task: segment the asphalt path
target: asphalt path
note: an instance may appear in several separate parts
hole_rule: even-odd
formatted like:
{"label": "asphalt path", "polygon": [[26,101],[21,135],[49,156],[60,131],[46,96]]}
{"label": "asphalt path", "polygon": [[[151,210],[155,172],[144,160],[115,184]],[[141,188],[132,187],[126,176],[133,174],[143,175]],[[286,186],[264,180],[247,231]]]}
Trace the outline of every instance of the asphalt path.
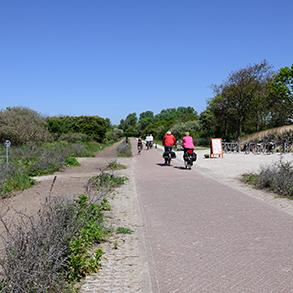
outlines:
{"label": "asphalt path", "polygon": [[[134,174],[142,219],[147,261],[151,283],[151,292],[257,292],[293,292],[293,264],[292,260],[293,250],[293,235],[292,231],[293,219],[291,215],[248,194],[247,190],[237,188],[234,178],[239,175],[244,166],[236,166],[238,157],[231,159],[226,158],[210,159],[206,161],[199,159],[192,170],[185,169],[181,159],[172,160],[171,166],[165,165],[162,156],[162,151],[158,149],[143,150],[141,154],[137,154],[135,141],[131,139],[134,158]],[[231,174],[225,164],[229,160],[236,165],[231,167]],[[266,161],[280,160],[276,157],[267,159]],[[257,170],[251,165],[248,170]],[[209,169],[203,164],[210,164]],[[225,168],[226,172],[221,172]]]}

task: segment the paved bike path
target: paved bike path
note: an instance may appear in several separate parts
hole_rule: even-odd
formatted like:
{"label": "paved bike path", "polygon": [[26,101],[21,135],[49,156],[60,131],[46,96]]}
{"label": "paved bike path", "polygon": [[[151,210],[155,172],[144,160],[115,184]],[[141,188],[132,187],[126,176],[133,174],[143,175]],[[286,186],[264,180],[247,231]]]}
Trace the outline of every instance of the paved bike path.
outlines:
{"label": "paved bike path", "polygon": [[132,146],[135,159],[134,166],[135,179],[143,223],[145,243],[153,293],[190,292],[293,292],[293,264],[292,260],[293,250],[293,217],[232,187],[223,184],[203,174],[196,170],[196,163],[192,170],[186,170],[180,162],[173,160],[170,166],[163,164],[162,153],[154,149],[148,150],[144,149],[140,155],[137,154],[135,141],[133,139]]}

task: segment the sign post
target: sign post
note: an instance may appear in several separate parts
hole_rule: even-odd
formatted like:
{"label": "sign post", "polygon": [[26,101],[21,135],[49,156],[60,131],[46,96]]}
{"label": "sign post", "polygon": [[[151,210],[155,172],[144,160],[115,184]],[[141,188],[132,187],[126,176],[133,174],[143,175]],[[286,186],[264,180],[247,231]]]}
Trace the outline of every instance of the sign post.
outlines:
{"label": "sign post", "polygon": [[11,146],[11,142],[8,140],[6,140],[4,144],[6,148],[6,156],[7,168],[7,172],[8,170],[8,148]]}
{"label": "sign post", "polygon": [[213,159],[215,155],[219,155],[219,158],[221,155],[223,159],[223,153],[222,142],[221,138],[214,138],[216,139],[211,139],[211,154],[213,155]]}

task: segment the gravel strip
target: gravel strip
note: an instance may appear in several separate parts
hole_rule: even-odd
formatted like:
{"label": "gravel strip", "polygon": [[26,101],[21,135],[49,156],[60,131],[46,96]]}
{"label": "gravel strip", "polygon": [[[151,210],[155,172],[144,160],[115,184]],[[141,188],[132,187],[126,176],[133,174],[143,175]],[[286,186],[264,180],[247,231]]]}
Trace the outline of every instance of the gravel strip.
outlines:
{"label": "gravel strip", "polygon": [[[81,293],[90,292],[115,292],[119,293],[132,292],[149,292],[150,284],[143,237],[141,220],[136,190],[133,173],[132,163],[132,159],[127,159],[119,158],[117,162],[123,165],[127,165],[127,169],[116,171],[115,175],[129,178],[122,187],[117,188],[109,198],[109,202],[112,207],[112,211],[106,212],[106,225],[111,227],[114,232],[108,241],[98,246],[104,250],[106,260],[101,261],[102,268],[100,272],[87,277],[84,281],[80,291]],[[130,234],[115,234],[118,227],[130,228],[133,232]]]}

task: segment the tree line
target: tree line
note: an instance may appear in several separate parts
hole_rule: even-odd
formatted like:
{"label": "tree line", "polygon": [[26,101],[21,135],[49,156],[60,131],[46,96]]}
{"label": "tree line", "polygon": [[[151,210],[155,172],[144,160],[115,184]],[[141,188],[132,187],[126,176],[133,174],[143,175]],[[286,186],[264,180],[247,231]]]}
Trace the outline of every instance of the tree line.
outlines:
{"label": "tree line", "polygon": [[78,141],[93,141],[101,142],[105,137],[109,125],[109,121],[98,116],[81,116],[75,117],[69,116],[49,117],[45,117],[36,111],[26,107],[10,107],[0,111],[0,143],[4,143],[6,140],[10,140],[13,146],[19,146],[27,144],[39,144],[48,142],[61,141],[75,142]]}
{"label": "tree line", "polygon": [[10,140],[16,146],[31,143],[38,143],[62,140],[71,142],[92,140],[100,142],[119,138],[125,136],[144,137],[148,134],[152,134],[155,139],[161,139],[169,129],[177,139],[181,139],[187,131],[193,136],[197,144],[208,144],[211,137],[220,137],[228,141],[236,140],[241,136],[273,128],[292,124],[293,100],[292,94],[293,78],[293,66],[281,68],[278,72],[273,71],[271,66],[265,59],[261,63],[250,65],[238,70],[232,71],[222,83],[217,85],[212,83],[213,97],[207,99],[207,108],[199,114],[192,106],[162,109],[158,114],[148,110],[139,114],[135,113],[129,113],[125,119],[121,119],[119,125],[111,125],[110,119],[97,116],[62,116],[45,117],[33,110],[25,107],[18,107],[8,108],[0,111],[0,143]]}
{"label": "tree line", "polygon": [[199,114],[191,107],[168,108],[156,115],[151,111],[147,111],[140,114],[138,119],[136,113],[129,114],[126,118],[121,120],[118,126],[127,136],[142,136],[152,133],[156,139],[162,139],[163,135],[169,130],[179,139],[183,137],[185,131],[189,131],[199,144],[204,144],[208,142],[210,137],[220,137],[226,140],[236,140],[241,136],[268,129],[282,126],[292,124],[293,100],[292,94],[293,78],[293,66],[281,68],[278,72],[273,71],[271,66],[265,59],[261,63],[250,65],[244,68],[238,70],[232,71],[223,83],[217,85],[213,84],[211,86],[214,96],[211,98],[207,99],[207,106],[205,110]]}

